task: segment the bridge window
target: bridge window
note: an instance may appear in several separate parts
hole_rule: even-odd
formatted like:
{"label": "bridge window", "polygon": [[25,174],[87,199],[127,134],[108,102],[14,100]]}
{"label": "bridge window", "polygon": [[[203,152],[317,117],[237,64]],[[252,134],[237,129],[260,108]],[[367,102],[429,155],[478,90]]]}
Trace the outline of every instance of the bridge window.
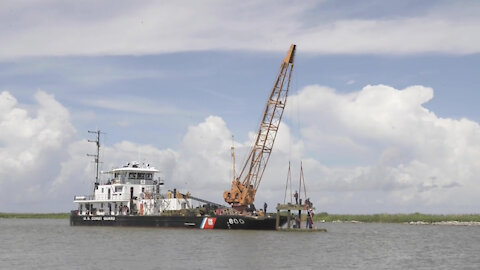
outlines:
{"label": "bridge window", "polygon": [[134,173],[130,172],[128,176],[129,179],[136,179],[136,173]]}

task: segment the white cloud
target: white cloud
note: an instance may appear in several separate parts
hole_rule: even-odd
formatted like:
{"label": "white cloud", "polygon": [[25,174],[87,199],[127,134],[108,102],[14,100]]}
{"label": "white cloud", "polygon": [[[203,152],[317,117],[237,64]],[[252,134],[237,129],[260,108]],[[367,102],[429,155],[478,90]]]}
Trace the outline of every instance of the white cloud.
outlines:
{"label": "white cloud", "polygon": [[[316,205],[318,211],[361,213],[370,212],[471,212],[480,203],[478,182],[480,153],[480,125],[467,119],[440,118],[422,105],[433,98],[433,89],[421,86],[413,86],[400,90],[384,85],[369,85],[356,92],[340,94],[326,87],[310,86],[291,96],[286,110],[298,110],[302,137],[297,139],[289,126],[283,123],[279,131],[274,150],[258,192],[256,203],[268,202],[270,206],[283,201],[288,164],[291,160],[293,188],[298,187],[299,161],[303,160],[308,195]],[[40,91],[36,96],[37,104],[35,113],[26,111],[9,92],[0,93],[0,156],[2,160],[0,167],[0,211],[66,211],[72,207],[72,196],[76,194],[89,194],[93,186],[94,174],[93,162],[84,154],[94,151],[94,145],[85,140],[73,141],[74,130],[71,124],[68,111],[50,95]],[[190,191],[193,195],[221,203],[223,191],[229,188],[232,180],[230,147],[232,143],[231,133],[223,119],[210,115],[202,122],[190,127],[177,149],[159,149],[152,145],[144,145],[126,141],[102,147],[102,169],[107,170],[133,160],[149,163],[162,171],[167,187]],[[241,166],[254,134],[250,133],[250,140],[242,143],[236,142],[237,170]]]}
{"label": "white cloud", "polygon": [[3,211],[9,211],[12,203],[26,203],[39,202],[38,207],[43,207],[42,203],[45,199],[46,191],[48,191],[49,185],[60,169],[58,165],[65,156],[64,148],[68,146],[71,141],[75,131],[70,122],[69,112],[51,96],[42,91],[37,92],[35,98],[38,104],[35,113],[28,113],[9,92],[3,91],[0,95],[0,194],[0,205]]}
{"label": "white cloud", "polygon": [[[210,116],[203,122],[189,128],[179,149],[175,150],[169,149],[162,150],[150,145],[143,145],[125,141],[114,145],[101,147],[101,158],[104,162],[101,166],[104,172],[132,161],[136,161],[150,164],[161,171],[159,176],[165,180],[166,189],[178,188],[182,192],[190,191],[192,195],[221,203],[223,191],[229,187],[231,179],[231,161],[230,157],[231,135],[224,122],[220,117]],[[72,207],[71,198],[74,194],[90,193],[94,180],[94,165],[85,154],[88,148],[94,150],[94,146],[84,140],[70,144],[68,151],[69,157],[62,162],[62,169],[55,181],[53,187],[54,193],[65,192],[72,195],[63,198],[63,206]],[[242,144],[236,143],[240,149]],[[106,180],[107,175],[101,177]]]}
{"label": "white cloud", "polygon": [[302,32],[295,39],[302,49],[310,52],[327,53],[359,53],[382,54],[406,54],[411,53],[434,52],[461,54],[468,54],[480,52],[474,47],[480,43],[480,38],[472,35],[478,27],[480,23],[478,19],[462,20],[456,20],[452,18],[436,18],[428,16],[419,18],[397,18],[378,20],[343,20],[319,25],[308,31]]}
{"label": "white cloud", "polygon": [[102,109],[106,109],[116,111],[134,113],[154,115],[170,115],[177,114],[175,115],[187,114],[187,113],[171,105],[167,104],[162,104],[155,100],[137,97],[128,96],[130,97],[118,97],[107,99],[90,99],[82,100],[81,102],[86,105]]}
{"label": "white cloud", "polygon": [[266,50],[283,51],[291,43],[298,43],[303,52],[322,53],[350,53],[395,54],[433,52],[460,54],[479,53],[480,37],[476,34],[480,23],[478,16],[469,15],[480,8],[474,3],[448,3],[430,7],[429,11],[415,17],[406,16],[352,19],[339,18],[327,20],[329,14],[323,14],[322,3],[303,1],[279,1],[275,4],[252,1],[229,3],[222,1],[191,1],[187,4],[175,1],[143,1],[139,3],[117,2],[113,5],[101,2],[74,2],[66,4],[58,1],[51,1],[43,4],[33,3],[1,3],[0,22],[4,26],[0,33],[1,49],[0,60],[28,56],[101,55],[135,55],[204,50]]}
{"label": "white cloud", "polygon": [[421,208],[430,211],[442,212],[442,208],[449,207],[463,212],[461,206],[478,204],[479,200],[473,194],[480,191],[477,184],[480,167],[480,127],[478,123],[465,119],[440,118],[422,105],[433,98],[433,89],[421,86],[413,86],[400,90],[384,85],[368,86],[357,92],[346,94],[340,94],[331,89],[318,86],[309,86],[290,99],[290,108],[298,106],[300,111],[305,147],[316,152],[316,158],[325,162],[312,161],[307,169],[311,175],[315,175],[319,180],[315,182],[315,191],[353,191],[360,194],[374,191],[378,197],[384,199],[377,207],[387,204],[391,207],[405,207],[411,210]]}

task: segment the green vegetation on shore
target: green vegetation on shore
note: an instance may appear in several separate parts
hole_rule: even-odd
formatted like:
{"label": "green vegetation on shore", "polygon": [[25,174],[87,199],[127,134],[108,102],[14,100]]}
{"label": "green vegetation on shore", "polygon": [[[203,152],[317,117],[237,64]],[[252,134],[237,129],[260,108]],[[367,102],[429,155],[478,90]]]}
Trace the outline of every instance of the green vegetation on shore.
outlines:
{"label": "green vegetation on shore", "polygon": [[25,218],[36,219],[65,219],[69,218],[69,213],[1,213],[0,211],[0,218],[20,218],[27,219]]}
{"label": "green vegetation on shore", "polygon": [[462,214],[440,215],[424,214],[420,213],[402,214],[382,214],[360,215],[352,215],[330,214],[323,212],[315,215],[314,218],[315,221],[319,221],[332,222],[337,221],[350,222],[355,221],[367,223],[397,223],[420,222],[425,222],[430,223],[446,221],[473,222],[480,222],[480,214]]}

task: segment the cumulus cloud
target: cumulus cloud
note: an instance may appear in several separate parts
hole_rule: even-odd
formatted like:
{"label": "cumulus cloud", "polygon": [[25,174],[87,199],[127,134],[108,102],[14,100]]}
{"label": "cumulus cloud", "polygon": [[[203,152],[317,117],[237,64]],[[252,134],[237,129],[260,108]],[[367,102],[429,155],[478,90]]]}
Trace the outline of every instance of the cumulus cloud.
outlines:
{"label": "cumulus cloud", "polygon": [[[312,84],[290,97],[285,115],[290,122],[294,122],[291,111],[298,111],[298,124],[289,125],[282,123],[272,155],[257,195],[257,204],[282,202],[288,169],[288,162],[292,160],[292,174],[293,188],[298,187],[299,163],[303,162],[308,195],[316,205],[318,211],[361,213],[384,212],[473,212],[479,201],[478,176],[480,172],[480,124],[467,119],[440,118],[423,106],[434,97],[433,89],[421,86],[412,86],[400,90],[384,85],[369,85],[356,92],[341,94],[329,88]],[[95,146],[84,139],[74,139],[75,130],[71,124],[68,111],[52,96],[40,91],[35,95],[37,103],[30,112],[9,93],[5,91],[0,94],[0,157],[3,161],[0,165],[0,211],[66,211],[71,208],[73,194],[91,194],[94,178],[94,164],[85,154],[95,150]],[[223,191],[229,188],[232,178],[232,166],[230,148],[232,144],[232,134],[224,120],[217,116],[209,116],[202,122],[189,127],[177,149],[160,149],[155,146],[125,141],[101,147],[102,170],[108,170],[134,160],[148,163],[160,170],[167,187],[190,191],[193,195],[221,203]],[[246,142],[235,142],[238,169],[243,163],[255,135],[251,132]],[[295,136],[291,126],[299,126],[301,136]]]}
{"label": "cumulus cloud", "polygon": [[[159,149],[151,145],[143,145],[126,141],[110,146],[101,146],[101,158],[103,162],[100,167],[105,171],[124,165],[128,162],[135,161],[150,164],[160,171],[159,176],[164,180],[167,189],[177,188],[182,192],[190,192],[195,196],[222,203],[223,191],[229,188],[232,178],[232,164],[230,150],[232,143],[231,134],[223,120],[216,116],[209,116],[202,122],[189,128],[183,139],[179,148],[175,150],[171,149]],[[69,194],[90,193],[93,187],[94,179],[94,165],[85,154],[86,149],[94,149],[94,145],[90,144],[85,140],[72,143],[69,147],[67,159],[61,163],[62,169],[55,181],[53,187],[56,193],[65,192]],[[242,143],[235,142],[238,152],[247,152]],[[63,205],[71,206],[71,196],[64,197]],[[101,180],[106,181],[109,176],[101,174]]]}
{"label": "cumulus cloud", "polygon": [[299,1],[278,1],[274,4],[255,1],[245,1],[230,3],[222,1],[190,1],[187,6],[184,2],[168,1],[143,1],[139,3],[122,2],[108,3],[95,1],[66,3],[57,1],[49,1],[42,4],[23,2],[5,2],[0,5],[0,20],[4,26],[0,33],[1,48],[0,59],[29,56],[98,55],[132,55],[207,50],[265,50],[284,51],[286,44],[294,42],[300,45],[303,51],[317,53],[378,53],[387,54],[437,52],[460,54],[478,53],[480,38],[476,33],[480,23],[478,16],[472,14],[478,13],[479,7],[476,3],[445,3],[430,7],[426,13],[410,15],[383,17],[373,11],[367,16],[356,18],[331,17],[323,2]]}
{"label": "cumulus cloud", "polygon": [[[53,96],[39,90],[35,96],[37,104],[33,106],[31,111],[24,109],[25,105],[18,102],[12,94],[4,90],[0,95],[0,157],[0,211],[22,211],[26,212],[49,211],[67,211],[73,207],[72,200],[74,194],[90,194],[93,188],[95,167],[87,153],[94,153],[96,146],[85,139],[76,140],[74,136],[76,132],[71,123],[69,113]],[[232,177],[230,149],[231,143],[231,134],[221,117],[210,116],[203,122],[189,128],[179,149],[159,149],[154,146],[125,141],[110,145],[101,145],[101,170],[106,171],[133,161],[148,163],[160,170],[160,177],[166,181],[166,188],[178,188],[185,192],[189,191],[198,196],[221,202],[223,190],[228,188]],[[242,143],[236,142],[237,147],[242,153]],[[107,175],[101,175],[101,179],[106,180]]]}
{"label": "cumulus cloud", "polygon": [[377,207],[386,203],[413,210],[417,207],[431,211],[442,212],[442,208],[454,208],[459,211],[470,202],[479,202],[472,190],[479,191],[477,183],[480,170],[478,161],[480,157],[480,127],[478,123],[465,119],[440,118],[427,109],[423,105],[433,98],[433,89],[421,86],[413,86],[400,90],[384,85],[369,85],[359,91],[347,94],[340,94],[329,88],[318,86],[308,86],[290,99],[291,106],[299,106],[301,117],[302,133],[306,147],[316,153],[317,160],[310,161],[307,171],[318,179],[314,185],[316,191],[350,191],[359,194],[373,192],[378,196]]}
{"label": "cumulus cloud", "polygon": [[[189,128],[179,149],[159,149],[154,146],[125,141],[112,145],[102,145],[100,154],[102,162],[101,171],[107,171],[133,161],[148,163],[160,171],[159,175],[161,179],[165,180],[166,188],[170,189],[177,188],[183,192],[191,191],[195,196],[205,197],[215,201],[220,202],[223,191],[230,183],[231,175],[229,176],[231,166],[230,155],[231,135],[224,122],[220,117],[210,116],[203,122]],[[73,206],[71,201],[74,194],[90,194],[93,188],[95,168],[91,158],[86,156],[86,152],[95,152],[95,145],[84,140],[69,143],[65,151],[66,158],[55,165],[62,168],[50,186],[49,193],[54,194],[68,194],[68,196],[61,196],[57,199],[62,210],[67,210]],[[105,182],[108,178],[108,174],[100,174],[100,180]]]}
{"label": "cumulus cloud", "polygon": [[23,204],[36,203],[41,204],[52,180],[60,170],[58,165],[65,156],[64,148],[71,143],[75,131],[70,122],[69,112],[52,96],[42,91],[36,92],[35,99],[37,103],[35,111],[31,112],[26,109],[7,91],[3,91],[0,95],[0,184],[0,205],[3,211],[9,210],[9,203]]}

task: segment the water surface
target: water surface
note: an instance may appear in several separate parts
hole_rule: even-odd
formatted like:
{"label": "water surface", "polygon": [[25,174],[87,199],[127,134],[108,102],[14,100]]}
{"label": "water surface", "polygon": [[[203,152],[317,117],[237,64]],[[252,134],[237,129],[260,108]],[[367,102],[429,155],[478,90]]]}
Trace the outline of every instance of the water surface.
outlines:
{"label": "water surface", "polygon": [[329,232],[306,233],[300,232],[225,231],[218,230],[210,231],[179,229],[93,227],[71,227],[67,220],[31,219],[0,219],[0,269],[177,269],[292,269],[298,267],[298,269],[480,269],[480,226],[405,225],[401,224],[367,224],[333,223],[318,224]]}

